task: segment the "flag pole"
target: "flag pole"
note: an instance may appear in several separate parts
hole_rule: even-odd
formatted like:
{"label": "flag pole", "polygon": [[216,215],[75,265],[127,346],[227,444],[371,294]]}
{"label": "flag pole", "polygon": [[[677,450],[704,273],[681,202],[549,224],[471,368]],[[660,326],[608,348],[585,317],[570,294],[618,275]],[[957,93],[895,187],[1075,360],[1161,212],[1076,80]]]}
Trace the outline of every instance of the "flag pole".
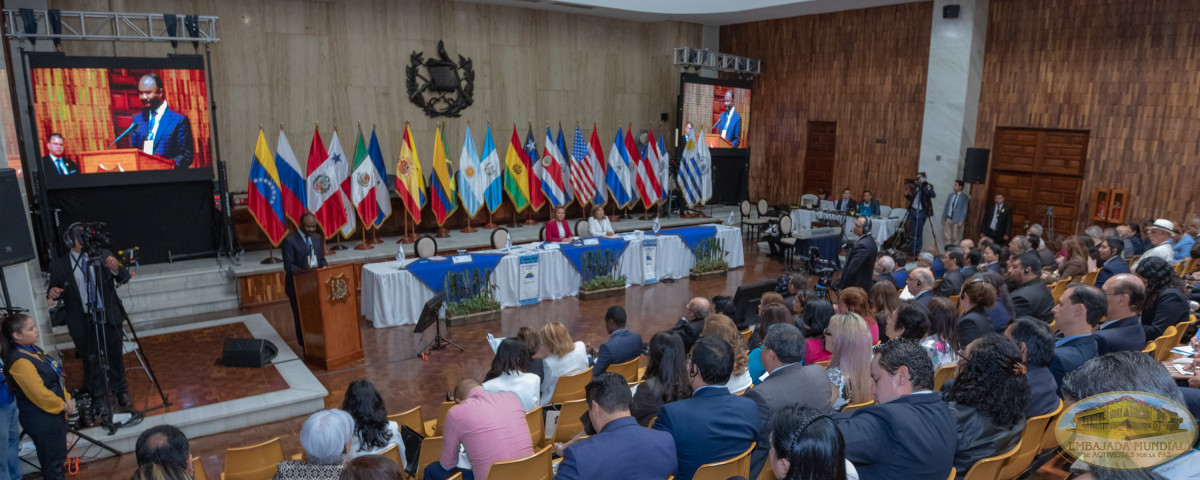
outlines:
{"label": "flag pole", "polygon": [[267,258],[260,262],[262,264],[277,264],[282,262],[282,260],[278,258],[273,256],[273,245],[269,245],[269,253]]}
{"label": "flag pole", "polygon": [[371,229],[371,244],[380,244],[384,242],[378,238],[377,233],[379,227],[376,227]]}
{"label": "flag pole", "polygon": [[[493,221],[492,211],[489,208],[488,213],[488,219],[486,224],[481,228],[488,229],[495,229],[499,227]],[[486,205],[484,209],[487,209]]]}
{"label": "flag pole", "polygon": [[400,236],[396,242],[398,244],[403,244],[407,235],[408,213],[406,208],[402,216],[403,221],[402,226],[402,232]]}
{"label": "flag pole", "polygon": [[[533,220],[533,214],[534,208],[531,201],[528,207],[527,206],[528,215],[527,219],[523,223],[526,225],[535,225],[538,223]],[[536,178],[533,169],[535,159],[531,157],[530,160],[530,167],[526,173],[532,178]],[[530,131],[532,128],[532,121],[529,120]],[[532,197],[532,187],[531,190],[530,197]],[[527,181],[527,184],[532,182]]]}
{"label": "flag pole", "polygon": [[[466,218],[467,227],[460,230],[461,233],[473,233],[478,231],[478,229],[472,227],[471,222],[472,216],[467,213]],[[464,212],[465,214],[465,209]]]}
{"label": "flag pole", "polygon": [[[379,239],[377,234],[379,229],[382,225],[382,220],[379,225],[374,225],[374,221],[370,222],[373,227],[371,231],[372,244],[380,244],[384,243],[383,240]],[[377,172],[378,174],[383,175],[383,180],[386,180],[386,172]],[[373,136],[375,132],[376,126],[373,122],[372,127]],[[386,184],[382,186],[386,191],[387,187]],[[388,201],[390,205],[390,195],[388,195]],[[380,161],[384,160],[381,157]]]}
{"label": "flag pole", "polygon": [[412,218],[413,220],[411,227],[411,229],[404,238],[404,243],[415,243],[417,237],[416,234],[417,222],[414,215]]}
{"label": "flag pole", "polygon": [[363,225],[362,231],[362,235],[363,239],[361,243],[353,249],[360,250],[367,250],[375,248],[371,244],[367,237],[367,230],[370,228],[366,225]]}

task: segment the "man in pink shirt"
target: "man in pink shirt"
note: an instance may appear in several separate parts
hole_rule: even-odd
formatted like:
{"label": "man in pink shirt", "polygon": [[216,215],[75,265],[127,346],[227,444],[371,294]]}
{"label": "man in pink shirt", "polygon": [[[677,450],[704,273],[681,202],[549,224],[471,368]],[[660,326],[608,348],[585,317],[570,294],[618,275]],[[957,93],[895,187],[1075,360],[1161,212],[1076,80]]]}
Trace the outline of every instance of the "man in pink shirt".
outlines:
{"label": "man in pink shirt", "polygon": [[[526,420],[525,413],[517,396],[507,392],[493,393],[485,391],[476,379],[463,379],[456,386],[454,394],[457,405],[448,412],[444,429],[444,441],[439,461],[426,466],[424,477],[430,480],[444,480],[456,471],[462,471],[464,480],[473,480],[477,471],[480,479],[486,480],[489,468],[495,462],[522,458],[533,454],[531,437]],[[457,468],[460,443],[465,449],[472,465],[470,470]]]}

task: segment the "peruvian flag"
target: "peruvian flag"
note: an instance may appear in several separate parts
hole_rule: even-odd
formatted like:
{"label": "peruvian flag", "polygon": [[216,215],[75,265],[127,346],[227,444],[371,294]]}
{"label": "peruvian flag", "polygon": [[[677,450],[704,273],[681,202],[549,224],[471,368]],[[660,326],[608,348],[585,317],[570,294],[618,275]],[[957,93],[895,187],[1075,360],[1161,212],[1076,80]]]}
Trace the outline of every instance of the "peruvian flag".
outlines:
{"label": "peruvian flag", "polygon": [[345,164],[345,159],[334,159],[328,153],[317,129],[314,133],[307,162],[308,177],[307,182],[307,196],[308,210],[313,212],[327,239],[332,238],[347,221],[345,207],[342,202],[340,183],[335,164],[339,161]]}

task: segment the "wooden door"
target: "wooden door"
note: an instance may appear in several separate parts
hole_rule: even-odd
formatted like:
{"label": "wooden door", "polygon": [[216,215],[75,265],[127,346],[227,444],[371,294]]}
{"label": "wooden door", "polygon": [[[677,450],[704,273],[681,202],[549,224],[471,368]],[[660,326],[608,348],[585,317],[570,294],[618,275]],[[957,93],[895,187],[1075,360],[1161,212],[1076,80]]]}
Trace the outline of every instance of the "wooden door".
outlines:
{"label": "wooden door", "polygon": [[836,157],[836,122],[823,122],[809,121],[808,125],[804,172],[803,194],[816,194],[819,188],[823,188],[832,195],[839,195],[833,191],[833,174]]}
{"label": "wooden door", "polygon": [[[1055,236],[1074,234],[1080,214],[1079,205],[1083,204],[1080,198],[1089,133],[1085,131],[1013,128],[1000,128],[996,131],[988,193],[987,204],[997,194],[1003,194],[1013,211],[1013,234],[1022,234],[1029,225],[1040,222],[1047,230],[1047,237],[1052,229]],[[1047,207],[1053,207],[1054,221],[1052,227],[1047,220]]]}

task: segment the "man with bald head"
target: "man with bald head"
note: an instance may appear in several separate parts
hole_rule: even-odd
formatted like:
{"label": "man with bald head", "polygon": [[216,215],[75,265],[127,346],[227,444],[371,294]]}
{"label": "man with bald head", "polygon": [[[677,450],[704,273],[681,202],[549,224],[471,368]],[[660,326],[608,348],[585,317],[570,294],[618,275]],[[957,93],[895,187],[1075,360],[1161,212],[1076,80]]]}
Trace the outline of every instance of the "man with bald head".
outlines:
{"label": "man with bald head", "polygon": [[163,81],[155,72],[141,76],[138,85],[139,97],[143,105],[143,111],[134,117],[135,129],[130,135],[130,147],[142,149],[145,153],[157,155],[172,160],[175,169],[186,169],[193,163],[195,144],[189,119],[184,115],[170,109],[165,97]]}
{"label": "man with bald head", "polygon": [[[460,381],[454,391],[456,405],[447,413],[443,430],[443,444],[439,459],[425,467],[424,478],[432,480],[444,480],[457,471],[463,472],[463,479],[479,478],[486,479],[491,465],[496,462],[521,458],[533,454],[531,435],[521,403],[517,396],[509,392],[492,393],[485,390],[479,381],[468,378]],[[458,466],[460,445],[465,449],[470,460],[470,470]]]}
{"label": "man with bald head", "polygon": [[191,461],[188,439],[181,430],[174,426],[165,424],[156,426],[146,430],[139,435],[135,445],[135,453],[138,467],[148,464],[171,465],[186,471],[189,475],[193,475],[193,467]]}
{"label": "man with bald head", "polygon": [[909,292],[914,296],[914,300],[922,305],[927,307],[929,302],[934,295],[932,289],[934,281],[934,277],[932,271],[928,268],[917,268],[910,273],[906,281],[906,285]]}
{"label": "man with bald head", "polygon": [[721,137],[730,142],[732,148],[738,148],[740,143],[740,133],[741,121],[740,114],[736,112],[733,100],[733,90],[726,90],[724,97],[725,112],[722,113],[716,125],[712,126],[712,132],[720,134]]}
{"label": "man with bald head", "polygon": [[1140,313],[1146,294],[1144,281],[1139,277],[1129,273],[1113,275],[1102,287],[1107,299],[1106,321],[1100,324],[1094,335],[1097,341],[1099,355],[1120,351],[1140,351],[1145,345],[1147,341],[1140,319]]}
{"label": "man with bald head", "polygon": [[708,317],[712,312],[711,303],[706,298],[700,297],[695,297],[688,302],[685,306],[684,314],[674,327],[672,331],[680,336],[684,344],[685,351],[690,351],[691,347],[700,336],[703,327],[704,319]]}

